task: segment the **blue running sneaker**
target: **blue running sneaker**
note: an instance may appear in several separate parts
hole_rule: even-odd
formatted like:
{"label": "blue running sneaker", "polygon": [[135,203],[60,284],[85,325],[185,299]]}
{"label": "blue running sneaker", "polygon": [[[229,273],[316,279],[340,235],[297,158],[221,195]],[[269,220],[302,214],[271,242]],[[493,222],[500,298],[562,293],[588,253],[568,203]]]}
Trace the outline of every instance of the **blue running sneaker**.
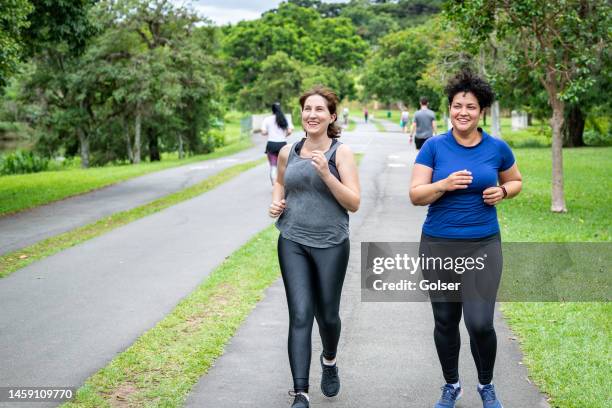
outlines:
{"label": "blue running sneaker", "polygon": [[477,387],[479,393],[483,402],[483,408],[503,408],[501,402],[497,399],[494,386],[493,384],[487,384],[481,389]]}
{"label": "blue running sneaker", "polygon": [[454,408],[456,403],[461,397],[463,392],[461,387],[455,388],[450,384],[445,384],[442,388],[441,386],[442,394],[440,400],[436,404],[434,408]]}

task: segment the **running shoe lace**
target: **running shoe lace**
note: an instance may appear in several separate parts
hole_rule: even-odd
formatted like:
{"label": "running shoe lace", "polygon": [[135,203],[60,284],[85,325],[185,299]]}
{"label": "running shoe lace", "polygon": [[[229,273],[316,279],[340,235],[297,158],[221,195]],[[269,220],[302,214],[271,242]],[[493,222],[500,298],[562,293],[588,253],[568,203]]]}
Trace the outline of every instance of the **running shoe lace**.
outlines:
{"label": "running shoe lace", "polygon": [[482,399],[485,401],[496,401],[496,397],[495,390],[492,386],[485,386],[481,391]]}
{"label": "running shoe lace", "polygon": [[330,375],[335,376],[336,372],[336,366],[334,365],[330,366],[323,364],[323,370],[326,374]]}
{"label": "running shoe lace", "polygon": [[455,389],[451,386],[443,386],[441,387],[442,393],[441,400],[447,402],[453,402],[454,400],[454,395]]}

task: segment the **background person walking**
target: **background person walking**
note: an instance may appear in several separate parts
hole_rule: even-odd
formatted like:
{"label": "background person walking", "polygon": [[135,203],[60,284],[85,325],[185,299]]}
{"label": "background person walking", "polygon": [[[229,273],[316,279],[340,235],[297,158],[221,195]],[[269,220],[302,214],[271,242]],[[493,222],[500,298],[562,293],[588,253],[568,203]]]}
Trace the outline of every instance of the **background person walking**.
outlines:
{"label": "background person walking", "polygon": [[437,133],[434,112],[428,108],[428,100],[424,97],[420,97],[420,109],[415,112],[411,128],[410,141],[411,144],[414,136],[414,138],[417,151],[420,149],[425,141]]}
{"label": "background person walking", "polygon": [[282,147],[283,147],[287,144],[286,139],[293,132],[293,125],[291,122],[282,111],[280,103],[277,102],[272,105],[272,110],[273,114],[265,118],[262,123],[261,130],[262,135],[268,137],[265,152],[268,159],[270,168],[269,175],[272,184],[273,186],[277,175],[277,165],[278,155]]}
{"label": "background person walking", "polygon": [[404,133],[408,133],[409,113],[407,110],[402,110],[400,118],[400,127],[402,128],[402,132]]}

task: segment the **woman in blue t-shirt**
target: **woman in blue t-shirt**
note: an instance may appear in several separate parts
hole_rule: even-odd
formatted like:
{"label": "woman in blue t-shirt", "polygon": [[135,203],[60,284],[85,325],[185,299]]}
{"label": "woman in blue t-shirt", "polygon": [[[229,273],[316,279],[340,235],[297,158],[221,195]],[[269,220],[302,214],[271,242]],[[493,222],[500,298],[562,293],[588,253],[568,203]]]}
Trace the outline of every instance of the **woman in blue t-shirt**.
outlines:
{"label": "woman in blue t-shirt", "polygon": [[454,299],[451,293],[429,291],[435,322],[434,339],[446,383],[442,388],[442,395],[435,408],[452,408],[463,393],[459,383],[458,364],[460,344],[459,322],[463,313],[470,340],[471,351],[476,364],[479,380],[478,390],[485,408],[501,408],[492,381],[497,342],[493,321],[495,298],[501,277],[502,266],[500,233],[495,205],[505,199],[514,197],[521,191],[522,179],[510,147],[503,140],[492,137],[477,126],[483,110],[492,105],[494,94],[489,84],[469,71],[463,71],[449,81],[445,90],[448,97],[452,129],[446,133],[428,139],[417,156],[412,175],[410,198],[414,205],[429,205],[427,217],[423,227],[419,254],[426,259],[451,258],[456,262],[460,260],[464,266],[468,264],[465,260],[473,256],[472,269],[446,270],[441,265],[422,268],[425,279],[448,280],[461,283],[459,292]]}

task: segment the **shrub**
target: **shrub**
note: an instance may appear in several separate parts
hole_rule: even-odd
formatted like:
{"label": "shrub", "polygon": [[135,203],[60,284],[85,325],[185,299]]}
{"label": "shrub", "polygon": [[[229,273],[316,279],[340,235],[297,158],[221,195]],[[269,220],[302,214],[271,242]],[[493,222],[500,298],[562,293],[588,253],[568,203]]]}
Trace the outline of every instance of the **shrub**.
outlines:
{"label": "shrub", "polygon": [[0,156],[0,174],[4,175],[21,174],[38,172],[47,170],[49,165],[49,159],[37,155],[32,152],[29,152],[18,150],[10,154],[4,156]]}
{"label": "shrub", "polygon": [[593,146],[612,146],[612,127],[610,131],[606,133],[600,132],[594,129],[586,130],[584,131],[583,138],[586,145]]}

